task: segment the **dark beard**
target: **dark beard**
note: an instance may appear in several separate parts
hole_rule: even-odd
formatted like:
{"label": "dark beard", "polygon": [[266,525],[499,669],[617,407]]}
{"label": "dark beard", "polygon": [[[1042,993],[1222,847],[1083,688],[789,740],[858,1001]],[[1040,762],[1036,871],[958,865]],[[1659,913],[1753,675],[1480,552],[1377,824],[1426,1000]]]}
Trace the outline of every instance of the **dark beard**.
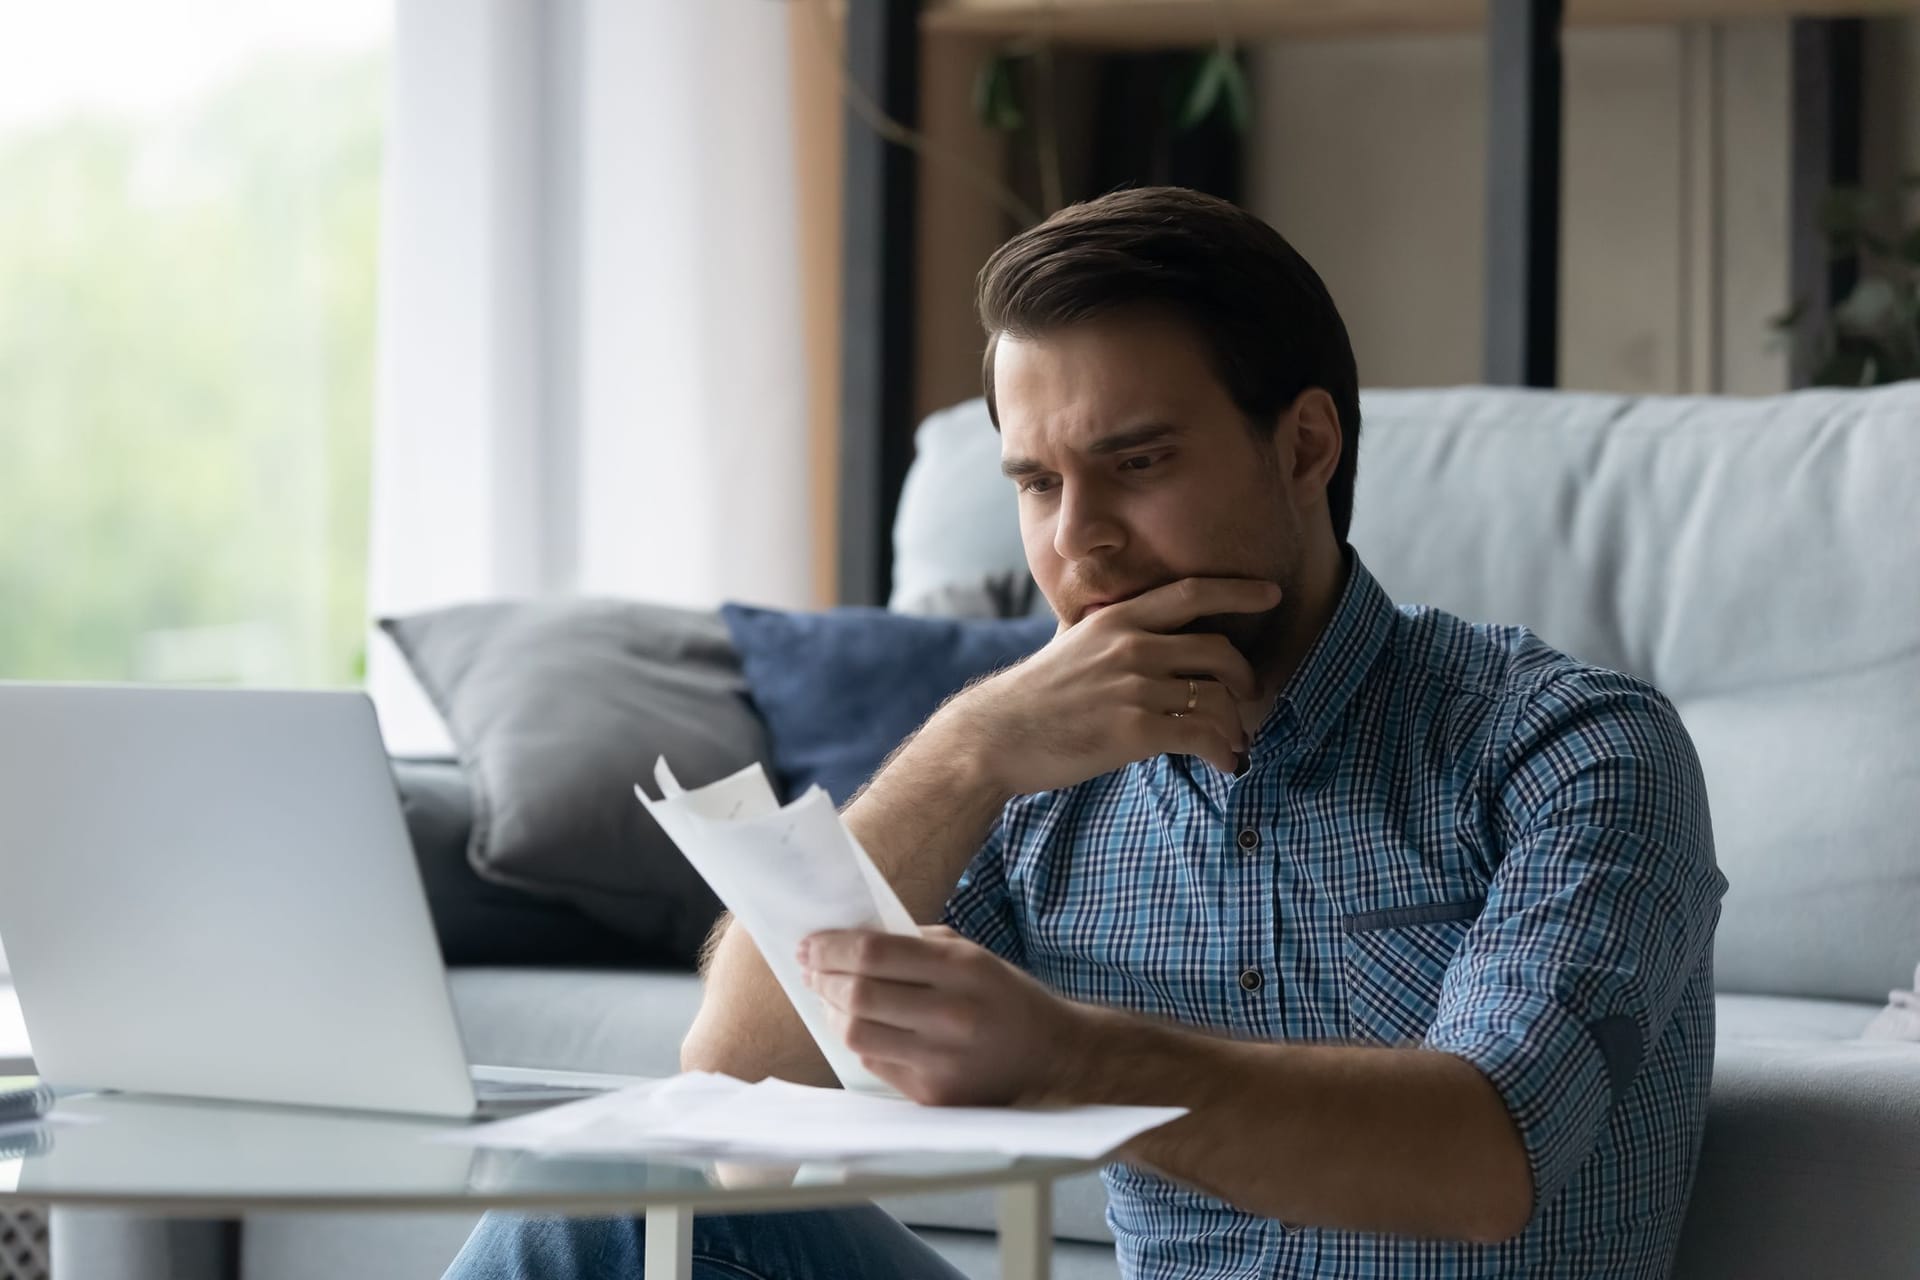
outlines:
{"label": "dark beard", "polygon": [[1247,661],[1258,679],[1264,679],[1284,650],[1293,614],[1290,599],[1283,598],[1280,604],[1260,614],[1226,614],[1202,616],[1178,629],[1180,634],[1210,634],[1224,636]]}

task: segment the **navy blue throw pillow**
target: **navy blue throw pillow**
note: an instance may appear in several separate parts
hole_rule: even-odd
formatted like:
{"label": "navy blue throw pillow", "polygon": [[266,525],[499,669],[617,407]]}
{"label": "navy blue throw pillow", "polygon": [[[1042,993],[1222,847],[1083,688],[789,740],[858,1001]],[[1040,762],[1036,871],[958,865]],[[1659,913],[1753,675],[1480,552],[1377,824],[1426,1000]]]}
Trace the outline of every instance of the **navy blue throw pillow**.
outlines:
{"label": "navy blue throw pillow", "polygon": [[971,680],[1015,663],[1045,645],[1057,628],[1052,616],[1002,620],[964,620],[896,614],[882,609],[847,607],[824,612],[792,612],[728,603],[720,610],[740,659],[752,701],[766,724],[779,792],[789,800],[817,782],[841,805],[876,772],[889,753],[950,696]]}

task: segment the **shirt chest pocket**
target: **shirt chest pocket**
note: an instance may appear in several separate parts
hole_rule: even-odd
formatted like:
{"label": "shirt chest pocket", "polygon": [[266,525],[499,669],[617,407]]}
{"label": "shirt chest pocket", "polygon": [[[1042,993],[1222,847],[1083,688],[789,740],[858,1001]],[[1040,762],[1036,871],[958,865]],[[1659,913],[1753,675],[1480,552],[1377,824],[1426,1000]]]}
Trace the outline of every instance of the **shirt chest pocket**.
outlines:
{"label": "shirt chest pocket", "polygon": [[1484,899],[1475,899],[1353,914],[1344,918],[1342,946],[1349,1036],[1357,1041],[1392,1045],[1420,1041],[1433,1022],[1443,978],[1467,932],[1484,907]]}

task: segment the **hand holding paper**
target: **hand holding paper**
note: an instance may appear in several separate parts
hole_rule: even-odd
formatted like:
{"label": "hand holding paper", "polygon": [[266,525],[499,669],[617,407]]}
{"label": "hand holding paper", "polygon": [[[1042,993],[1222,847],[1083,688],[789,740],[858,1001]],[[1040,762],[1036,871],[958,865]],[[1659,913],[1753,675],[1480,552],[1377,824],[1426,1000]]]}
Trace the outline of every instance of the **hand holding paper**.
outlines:
{"label": "hand holding paper", "polygon": [[887,1094],[895,1091],[871,1074],[833,1032],[820,999],[807,987],[794,956],[803,938],[823,930],[868,929],[917,936],[915,922],[842,820],[828,794],[816,786],[785,807],[779,805],[761,767],[757,764],[693,792],[680,787],[663,757],[655,764],[655,779],[663,798],[654,801],[637,785],[635,794],[749,934],[844,1087]]}

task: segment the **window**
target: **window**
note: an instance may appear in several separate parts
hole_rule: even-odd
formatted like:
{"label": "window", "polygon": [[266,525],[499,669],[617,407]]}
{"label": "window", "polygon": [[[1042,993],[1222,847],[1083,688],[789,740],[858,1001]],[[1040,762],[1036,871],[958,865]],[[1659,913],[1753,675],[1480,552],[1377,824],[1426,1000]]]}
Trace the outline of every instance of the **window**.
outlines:
{"label": "window", "polygon": [[381,150],[390,0],[63,0],[0,9],[0,678],[317,685],[357,683],[362,663]]}

